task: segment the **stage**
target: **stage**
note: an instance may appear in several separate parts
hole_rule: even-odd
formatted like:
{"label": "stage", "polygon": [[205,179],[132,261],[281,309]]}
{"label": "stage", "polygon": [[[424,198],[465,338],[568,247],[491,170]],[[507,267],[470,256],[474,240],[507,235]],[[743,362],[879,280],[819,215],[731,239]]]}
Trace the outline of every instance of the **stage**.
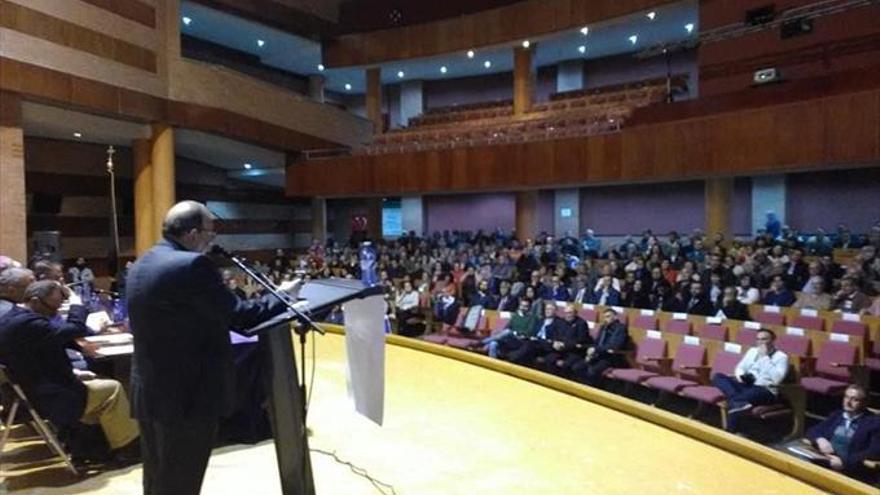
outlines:
{"label": "stage", "polygon": [[[677,432],[599,404],[496,371],[421,350],[388,344],[385,424],[382,428],[355,414],[346,396],[343,336],[330,333],[317,341],[318,363],[308,420],[312,433],[311,448],[334,452],[341,458],[367,470],[372,477],[394,486],[397,494],[627,494],[809,494],[825,492],[771,468]],[[256,495],[279,493],[273,444],[265,442],[254,446],[228,446],[214,451],[202,494],[246,493]],[[140,466],[104,473],[76,481],[60,467],[20,470],[14,465],[6,478],[14,493],[131,495],[140,494]],[[324,454],[311,453],[318,495],[346,495],[379,493],[370,483]],[[415,346],[433,350],[433,345],[419,343]],[[11,469],[4,459],[3,469]]]}

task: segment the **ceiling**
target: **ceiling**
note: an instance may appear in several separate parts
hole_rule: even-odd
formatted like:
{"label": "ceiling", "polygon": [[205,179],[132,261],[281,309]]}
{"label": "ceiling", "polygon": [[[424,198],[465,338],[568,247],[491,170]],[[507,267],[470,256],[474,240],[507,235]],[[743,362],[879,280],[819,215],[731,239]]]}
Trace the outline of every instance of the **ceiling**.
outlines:
{"label": "ceiling", "polygon": [[[186,129],[177,129],[175,133],[175,150],[177,155],[226,170],[230,177],[262,184],[284,187],[285,154],[212,134]],[[25,135],[71,141],[77,141],[126,147],[130,147],[133,140],[150,138],[151,134],[150,125],[99,116],[31,102],[23,102],[23,130]],[[243,167],[246,163],[252,167],[248,170]]]}
{"label": "ceiling", "polygon": [[[364,67],[329,68],[320,72],[321,54],[321,43],[222,12],[188,0],[181,2],[181,33],[260,57],[263,64],[301,75],[323,74],[326,78],[325,88],[342,93],[363,93],[365,89]],[[535,45],[535,64],[540,67],[574,59],[592,59],[614,55],[640,52],[652,47],[681,41],[698,35],[698,0],[687,0],[653,9],[654,17],[650,19],[647,11],[589,25],[588,35],[581,34],[580,29],[568,30],[528,40]],[[524,40],[509,44],[475,49],[475,56],[469,59],[465,53],[455,53],[425,58],[382,63],[382,83],[389,84],[412,80],[437,80],[513,71],[512,48]],[[635,44],[628,39],[633,35],[638,36]],[[693,26],[690,32],[684,27],[689,24]],[[490,61],[490,68],[485,66],[485,61]],[[441,67],[446,67],[446,73],[441,73]],[[584,54],[578,49],[584,45]],[[397,77],[401,70],[404,77]]]}

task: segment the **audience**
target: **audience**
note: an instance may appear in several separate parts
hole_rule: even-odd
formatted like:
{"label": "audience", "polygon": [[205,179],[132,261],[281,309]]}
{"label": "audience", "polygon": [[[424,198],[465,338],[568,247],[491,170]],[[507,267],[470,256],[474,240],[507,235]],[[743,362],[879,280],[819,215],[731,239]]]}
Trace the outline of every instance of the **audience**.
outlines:
{"label": "audience", "polygon": [[756,345],[747,351],[736,367],[734,377],[716,373],[712,378],[712,384],[722,391],[726,399],[728,416],[727,429],[733,432],[737,431],[739,417],[756,405],[772,404],[777,400],[778,388],[788,373],[788,356],[775,347],[775,333],[766,329],[760,329],[756,336]]}
{"label": "audience", "polygon": [[623,367],[626,363],[624,357],[620,352],[627,346],[629,337],[626,326],[618,320],[618,313],[613,308],[606,308],[603,313],[603,321],[594,345],[588,347],[583,358],[573,363],[570,369],[570,375],[582,383],[595,386],[599,384],[605,370],[611,367]]}
{"label": "audience", "polygon": [[842,409],[833,413],[820,423],[807,430],[805,439],[825,457],[824,461],[832,469],[869,483],[874,483],[878,478],[877,472],[867,469],[864,460],[880,460],[880,417],[867,411],[868,393],[863,386],[852,384],[847,388],[842,399]]}

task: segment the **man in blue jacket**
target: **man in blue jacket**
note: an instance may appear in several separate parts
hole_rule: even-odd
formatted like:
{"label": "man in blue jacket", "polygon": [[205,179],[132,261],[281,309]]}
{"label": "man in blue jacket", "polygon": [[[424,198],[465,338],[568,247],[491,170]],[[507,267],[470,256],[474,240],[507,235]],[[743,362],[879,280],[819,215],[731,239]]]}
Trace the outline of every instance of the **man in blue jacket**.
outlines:
{"label": "man in blue jacket", "polygon": [[864,460],[880,460],[880,417],[867,411],[867,391],[859,385],[852,384],[846,389],[842,403],[842,410],[836,411],[823,421],[806,431],[806,438],[818,451],[826,456],[828,466],[832,469],[870,484],[877,481],[877,475],[868,470],[864,464]]}
{"label": "man in blue jacket", "polygon": [[284,311],[284,305],[268,296],[252,301],[241,300],[224,286],[217,264],[204,254],[214,237],[213,216],[205,206],[193,201],[185,201],[172,206],[163,221],[163,239],[136,261],[129,271],[126,294],[135,346],[131,376],[132,414],[140,422],[144,465],[143,483],[145,495],[164,494],[187,495],[198,494],[216,434],[219,420],[231,412],[234,398],[234,369],[229,329],[251,327]]}

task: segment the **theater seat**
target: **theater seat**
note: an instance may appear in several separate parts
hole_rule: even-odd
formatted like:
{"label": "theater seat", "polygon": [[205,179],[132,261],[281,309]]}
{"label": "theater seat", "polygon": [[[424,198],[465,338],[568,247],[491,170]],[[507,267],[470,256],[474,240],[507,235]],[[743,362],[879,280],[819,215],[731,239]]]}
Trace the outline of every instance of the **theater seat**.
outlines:
{"label": "theater seat", "polygon": [[827,341],[822,346],[816,359],[814,376],[802,377],[800,383],[807,392],[835,396],[842,395],[848,385],[853,381],[853,369],[857,368],[857,349],[849,343],[833,341]]}
{"label": "theater seat", "polygon": [[668,361],[666,357],[667,348],[667,344],[665,340],[657,338],[645,337],[637,346],[635,361],[637,368],[628,368],[624,369],[618,368],[609,370],[606,376],[613,380],[623,381],[628,384],[638,384],[649,378],[661,375],[668,366]]}
{"label": "theater seat", "polygon": [[645,386],[659,390],[663,392],[675,394],[685,387],[708,383],[708,368],[704,366],[706,355],[705,346],[682,343],[677,350],[672,365],[672,370],[676,376],[657,376],[649,378],[644,382]]}

